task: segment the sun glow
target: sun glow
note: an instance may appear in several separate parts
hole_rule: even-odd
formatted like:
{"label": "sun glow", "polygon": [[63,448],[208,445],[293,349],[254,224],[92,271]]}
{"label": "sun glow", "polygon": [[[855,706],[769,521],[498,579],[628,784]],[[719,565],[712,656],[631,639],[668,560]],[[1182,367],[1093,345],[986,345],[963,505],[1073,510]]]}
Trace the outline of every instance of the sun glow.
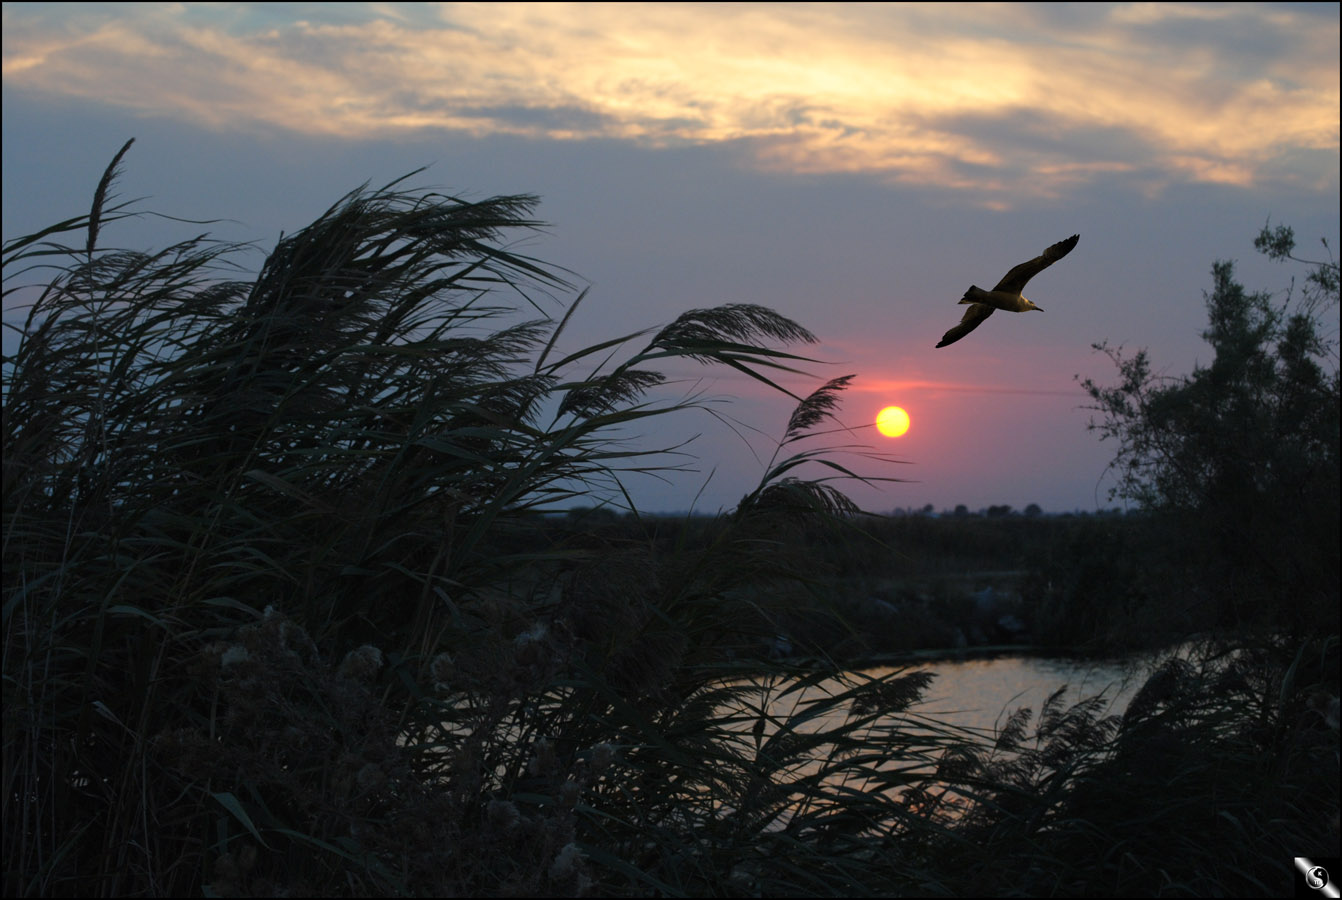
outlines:
{"label": "sun glow", "polygon": [[890,406],[881,410],[877,416],[876,421],[877,429],[884,435],[888,437],[897,437],[902,435],[909,429],[910,419],[905,410],[896,406]]}

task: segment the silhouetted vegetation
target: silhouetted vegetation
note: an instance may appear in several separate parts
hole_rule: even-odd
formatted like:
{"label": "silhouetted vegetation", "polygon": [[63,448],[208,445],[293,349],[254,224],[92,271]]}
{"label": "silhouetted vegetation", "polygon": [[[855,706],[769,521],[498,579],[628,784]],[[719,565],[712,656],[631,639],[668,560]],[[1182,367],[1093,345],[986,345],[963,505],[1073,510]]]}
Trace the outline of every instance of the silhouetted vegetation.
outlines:
{"label": "silhouetted vegetation", "polygon": [[[1144,350],[1130,356],[1098,343],[1119,368],[1120,382],[1106,388],[1087,378],[1082,383],[1100,417],[1091,426],[1118,444],[1114,494],[1132,499],[1160,520],[1156,526],[1179,538],[1165,543],[1166,553],[1150,558],[1165,573],[1179,573],[1179,593],[1200,608],[1206,625],[1235,627],[1289,624],[1296,633],[1337,632],[1339,585],[1339,410],[1342,403],[1337,350],[1338,263],[1333,260],[1309,264],[1303,289],[1290,291],[1279,304],[1267,293],[1251,293],[1235,280],[1231,261],[1213,265],[1213,289],[1206,297],[1209,325],[1203,336],[1215,352],[1211,363],[1180,379],[1155,376]],[[1294,239],[1291,229],[1263,227],[1255,246],[1275,260],[1293,259]]]}
{"label": "silhouetted vegetation", "polygon": [[[560,336],[581,302],[559,270],[503,248],[510,235],[535,225],[526,195],[471,202],[396,186],[356,190],[269,252],[255,277],[240,276],[239,247],[196,237],[155,252],[103,249],[100,239],[132,209],[111,197],[126,144],[98,184],[90,212],[4,244],[5,298],[33,300],[14,354],[4,356],[4,874],[6,895],[324,896],[1082,894],[1281,893],[1291,858],[1336,848],[1337,731],[1320,712],[1337,693],[1336,635],[1283,635],[1172,660],[1149,681],[1122,721],[1103,717],[1097,700],[1018,711],[996,736],[956,730],[918,712],[930,675],[907,666],[876,678],[840,665],[841,657],[938,644],[993,625],[976,597],[995,585],[1039,640],[1091,641],[1136,626],[1170,596],[1161,570],[1142,567],[1156,517],[865,517],[837,487],[858,474],[814,439],[849,380],[840,376],[800,399],[759,482],[723,517],[644,518],[622,492],[625,473],[674,466],[678,457],[627,441],[651,418],[695,410],[697,398],[658,401],[659,359],[729,366],[766,382],[802,358],[780,348],[814,339],[797,322],[743,303],[689,311],[662,327],[565,351]],[[1166,617],[1169,636],[1186,636],[1186,618]],[[768,652],[783,631],[799,652]]]}

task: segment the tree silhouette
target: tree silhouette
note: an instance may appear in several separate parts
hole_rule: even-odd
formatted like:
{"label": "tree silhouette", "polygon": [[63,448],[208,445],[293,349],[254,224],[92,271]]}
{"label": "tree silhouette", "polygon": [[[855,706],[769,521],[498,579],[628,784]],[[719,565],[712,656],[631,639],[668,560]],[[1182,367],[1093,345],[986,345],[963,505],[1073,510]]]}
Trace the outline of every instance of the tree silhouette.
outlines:
{"label": "tree silhouette", "polygon": [[1284,611],[1296,625],[1320,619],[1336,623],[1338,582],[1339,392],[1336,320],[1327,323],[1322,313],[1338,303],[1338,263],[1302,260],[1292,255],[1295,239],[1290,229],[1263,227],[1255,246],[1272,259],[1310,265],[1303,289],[1291,288],[1279,302],[1266,292],[1249,293],[1235,279],[1233,262],[1219,261],[1212,266],[1213,289],[1205,295],[1209,325],[1202,335],[1215,351],[1212,363],[1178,379],[1153,375],[1145,349],[1129,356],[1103,342],[1093,346],[1114,361],[1121,380],[1107,388],[1088,378],[1081,381],[1098,415],[1088,426],[1119,445],[1112,465],[1118,479],[1109,496],[1135,500],[1142,508],[1164,514],[1177,527],[1183,563],[1200,562],[1200,581],[1235,622],[1278,621]]}

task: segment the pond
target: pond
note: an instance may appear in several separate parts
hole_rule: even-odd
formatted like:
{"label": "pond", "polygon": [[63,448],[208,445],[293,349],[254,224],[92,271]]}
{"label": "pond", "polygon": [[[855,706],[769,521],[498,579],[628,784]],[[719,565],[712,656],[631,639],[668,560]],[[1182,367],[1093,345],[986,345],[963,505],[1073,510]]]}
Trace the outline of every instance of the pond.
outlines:
{"label": "pond", "polygon": [[[920,714],[952,725],[991,732],[1018,708],[1029,707],[1037,717],[1047,697],[1063,685],[1068,687],[1063,704],[1068,707],[1084,698],[1102,694],[1109,702],[1106,715],[1121,715],[1159,657],[1151,655],[1138,658],[1100,659],[1030,655],[1002,655],[987,658],[943,659],[918,664],[916,668],[936,675],[916,709]],[[872,677],[892,671],[887,667],[864,670]]]}
{"label": "pond", "polygon": [[[1175,651],[1167,651],[1120,658],[1089,658],[1014,652],[1004,652],[985,656],[953,655],[858,667],[841,677],[822,680],[799,691],[789,691],[777,677],[766,679],[773,699],[769,704],[770,714],[784,721],[801,708],[824,697],[839,694],[854,683],[898,673],[925,672],[934,676],[920,699],[906,710],[910,719],[974,731],[981,736],[992,735],[1015,710],[1028,707],[1036,720],[1048,696],[1065,685],[1064,709],[1083,699],[1099,695],[1107,701],[1103,715],[1121,716],[1156,664]],[[819,717],[805,731],[836,725],[848,711],[842,705]]]}
{"label": "pond", "polygon": [[[722,708],[728,726],[745,736],[753,734],[759,751],[778,760],[770,775],[776,785],[795,786],[794,802],[780,807],[770,829],[783,828],[803,804],[814,808],[820,797],[803,783],[823,771],[823,781],[836,789],[828,797],[836,801],[847,791],[879,791],[896,798],[923,773],[932,773],[950,746],[966,740],[978,748],[993,748],[996,734],[1013,712],[1027,706],[1032,713],[1025,733],[1032,735],[1047,697],[1065,685],[1069,688],[1061,701],[1064,711],[1083,699],[1099,695],[1106,700],[1101,716],[1121,716],[1156,664],[1177,650],[1137,657],[1102,659],[1007,653],[992,656],[918,659],[895,665],[865,667],[827,678],[763,676],[733,682],[759,688],[759,693],[750,690]],[[876,705],[854,710],[850,692],[858,686],[893,675],[886,683],[897,687],[901,677],[920,671],[934,676],[918,701],[905,706],[896,687],[888,704],[880,702],[881,690],[875,690]],[[797,757],[785,753],[786,740],[771,752],[771,739],[783,732],[801,735],[841,734],[855,712],[870,722],[846,740],[858,739],[859,745],[834,754],[840,744],[823,741]],[[835,763],[856,753],[867,761],[852,767]],[[896,773],[886,780],[877,773]]]}

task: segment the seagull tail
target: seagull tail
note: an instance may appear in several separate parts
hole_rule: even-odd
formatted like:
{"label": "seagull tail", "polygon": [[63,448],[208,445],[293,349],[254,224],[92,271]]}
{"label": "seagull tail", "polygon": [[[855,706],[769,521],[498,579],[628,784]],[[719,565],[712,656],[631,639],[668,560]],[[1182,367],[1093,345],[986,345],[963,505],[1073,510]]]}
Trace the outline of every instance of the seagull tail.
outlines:
{"label": "seagull tail", "polygon": [[962,299],[957,303],[962,304],[971,304],[981,301],[974,299],[976,295],[986,293],[975,285],[972,285],[965,293]]}

